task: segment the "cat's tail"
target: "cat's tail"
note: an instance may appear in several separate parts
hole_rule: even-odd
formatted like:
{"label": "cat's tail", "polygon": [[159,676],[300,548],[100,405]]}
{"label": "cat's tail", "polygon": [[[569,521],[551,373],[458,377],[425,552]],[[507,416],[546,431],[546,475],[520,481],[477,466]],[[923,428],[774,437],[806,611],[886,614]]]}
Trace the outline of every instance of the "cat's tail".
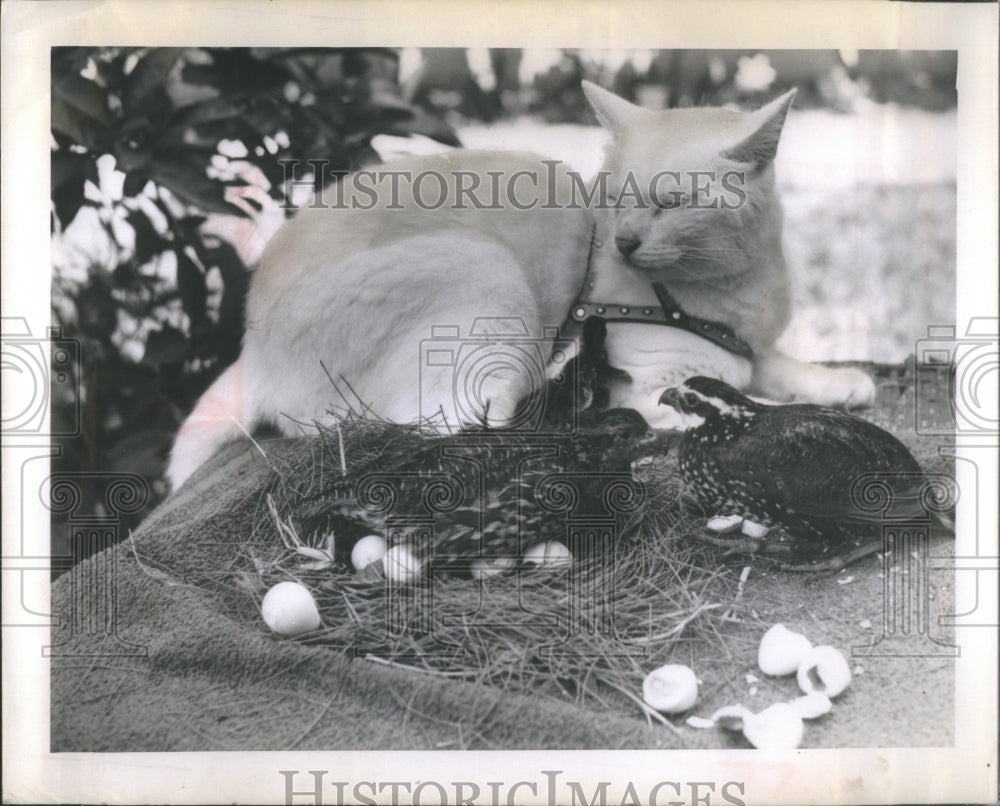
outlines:
{"label": "cat's tail", "polygon": [[193,410],[181,427],[176,436],[166,474],[172,491],[176,491],[187,479],[225,443],[248,433],[255,423],[255,419],[250,413],[244,391],[244,364],[241,356],[237,361],[223,372],[201,397]]}

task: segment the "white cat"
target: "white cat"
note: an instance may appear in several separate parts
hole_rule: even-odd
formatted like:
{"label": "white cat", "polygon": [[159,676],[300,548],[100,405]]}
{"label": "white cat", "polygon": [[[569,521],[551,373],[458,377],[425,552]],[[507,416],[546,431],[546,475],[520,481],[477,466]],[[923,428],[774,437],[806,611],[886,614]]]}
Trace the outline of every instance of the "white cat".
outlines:
{"label": "white cat", "polygon": [[[619,204],[598,210],[589,277],[579,299],[587,312],[606,308],[608,320],[607,348],[610,363],[628,372],[633,382],[613,385],[610,404],[635,408],[654,426],[672,426],[685,422],[677,412],[657,404],[663,390],[704,372],[745,390],[778,401],[798,400],[834,406],[868,406],[874,401],[875,385],[867,375],[856,369],[833,369],[794,360],[774,350],[774,344],[790,319],[790,284],[781,246],[782,210],[775,191],[773,161],[794,89],[752,114],[711,107],[656,111],[642,109],[586,81],[583,87],[598,117],[613,136],[603,163],[609,193]],[[660,281],[687,316],[728,326],[754,352],[751,360],[687,331],[635,321],[614,321],[623,306],[629,309],[629,319],[643,319],[643,310],[661,310],[651,282]]]}
{"label": "white cat", "polygon": [[[617,205],[581,204],[582,183],[565,168],[531,153],[464,151],[399,160],[375,172],[354,174],[304,208],[275,234],[260,259],[248,292],[244,346],[240,357],[205,393],[177,435],[167,474],[174,490],[224,443],[267,421],[294,435],[313,422],[351,411],[409,423],[432,416],[452,428],[480,421],[495,427],[509,424],[519,401],[545,380],[511,358],[512,352],[533,347],[542,365],[552,352],[553,336],[579,300],[660,309],[652,283],[659,280],[689,317],[726,326],[755,352],[752,360],[673,327],[609,321],[607,343],[611,363],[626,370],[633,380],[613,387],[611,404],[636,408],[654,424],[671,424],[655,402],[663,389],[695,374],[712,375],[776,399],[802,399],[831,404],[868,404],[874,396],[873,382],[862,373],[803,364],[773,352],[773,343],[788,321],[788,283],[780,246],[781,212],[773,188],[773,158],[791,94],[750,115],[719,109],[643,110],[589,83],[583,86],[601,121],[615,136],[604,163]],[[465,346],[474,356],[471,385],[456,370]],[[700,206],[702,185],[710,196],[724,194],[730,209]]]}
{"label": "white cat", "polygon": [[[386,167],[385,182],[348,179],[309,204],[275,234],[264,251],[248,291],[245,340],[240,358],[208,389],[178,433],[167,473],[174,490],[223,443],[266,421],[290,435],[302,432],[304,426],[350,411],[401,423],[431,418],[451,429],[482,421],[491,426],[507,425],[519,401],[542,381],[553,338],[584,281],[591,226],[586,212],[572,205],[569,170],[526,152],[459,151],[400,160]],[[537,372],[509,360],[509,342],[528,346],[538,355]],[[477,207],[468,196],[459,198],[457,175],[483,179]],[[478,349],[472,376],[457,374],[462,344]],[[512,337],[493,349],[490,334]],[[437,334],[440,347],[426,349]]]}

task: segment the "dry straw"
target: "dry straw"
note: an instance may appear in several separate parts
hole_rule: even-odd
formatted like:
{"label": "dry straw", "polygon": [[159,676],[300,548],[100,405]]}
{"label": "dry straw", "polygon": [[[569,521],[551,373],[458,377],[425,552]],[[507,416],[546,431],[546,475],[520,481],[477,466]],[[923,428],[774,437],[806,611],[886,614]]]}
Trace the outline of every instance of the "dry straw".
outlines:
{"label": "dry straw", "polygon": [[338,430],[327,430],[275,465],[272,488],[255,520],[256,539],[240,559],[244,584],[258,595],[281,580],[297,580],[313,592],[322,617],[322,628],[298,639],[352,655],[362,660],[527,693],[544,694],[615,711],[641,710],[649,720],[667,721],[640,702],[642,680],[650,669],[669,662],[692,664],[693,658],[728,655],[725,645],[738,604],[736,574],[720,565],[689,536],[700,527],[678,505],[679,488],[672,456],[660,454],[637,463],[637,475],[646,489],[646,499],[628,531],[611,550],[611,568],[606,559],[579,558],[568,568],[525,567],[480,581],[445,572],[408,584],[394,583],[375,573],[356,573],[345,560],[354,540],[333,531],[303,529],[302,510],[314,513],[348,479],[406,454],[419,466],[421,452],[435,440],[419,430],[349,417]]}

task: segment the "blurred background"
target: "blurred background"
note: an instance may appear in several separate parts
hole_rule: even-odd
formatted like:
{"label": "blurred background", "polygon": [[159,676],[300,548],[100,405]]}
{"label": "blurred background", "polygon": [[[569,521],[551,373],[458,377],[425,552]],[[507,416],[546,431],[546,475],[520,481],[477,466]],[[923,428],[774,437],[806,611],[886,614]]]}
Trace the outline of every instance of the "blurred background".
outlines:
{"label": "blurred background", "polygon": [[[955,322],[956,142],[956,53],[933,51],[615,51],[482,49],[144,49],[71,47],[52,49],[52,299],[54,324],[79,345],[65,379],[52,387],[52,433],[67,433],[53,471],[138,474],[153,491],[147,507],[124,518],[133,527],[166,492],[161,476],[174,433],[197,397],[240,352],[243,302],[251,267],[269,237],[311,188],[289,184],[282,161],[299,160],[296,179],[310,179],[308,160],[324,160],[335,173],[401,156],[457,147],[526,148],[560,159],[587,176],[598,170],[606,138],[584,101],[579,81],[587,78],[645,107],[663,108],[711,104],[753,108],[794,86],[799,89],[778,154],[778,178],[786,213],[785,251],[792,274],[796,316],[779,346],[802,359],[903,363],[929,326]],[[81,511],[100,513],[102,492],[84,484]],[[70,551],[58,542],[66,529],[54,528],[53,555]]]}

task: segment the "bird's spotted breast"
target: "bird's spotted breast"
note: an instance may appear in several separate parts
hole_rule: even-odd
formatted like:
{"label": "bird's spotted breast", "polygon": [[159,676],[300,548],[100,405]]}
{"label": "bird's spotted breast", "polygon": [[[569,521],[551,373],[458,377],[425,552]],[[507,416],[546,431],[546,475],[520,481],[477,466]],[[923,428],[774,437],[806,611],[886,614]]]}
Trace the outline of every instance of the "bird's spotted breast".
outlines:
{"label": "bird's spotted breast", "polygon": [[893,500],[919,509],[917,492],[924,477],[918,463],[899,440],[874,424],[840,411],[809,405],[767,406],[754,402],[717,380],[691,379],[671,394],[681,405],[696,406],[704,422],[684,435],[680,451],[680,472],[707,516],[736,515],[765,526],[779,526],[793,538],[817,539],[816,548],[880,534],[880,517],[860,511],[851,496],[856,481],[875,472],[891,480]]}

